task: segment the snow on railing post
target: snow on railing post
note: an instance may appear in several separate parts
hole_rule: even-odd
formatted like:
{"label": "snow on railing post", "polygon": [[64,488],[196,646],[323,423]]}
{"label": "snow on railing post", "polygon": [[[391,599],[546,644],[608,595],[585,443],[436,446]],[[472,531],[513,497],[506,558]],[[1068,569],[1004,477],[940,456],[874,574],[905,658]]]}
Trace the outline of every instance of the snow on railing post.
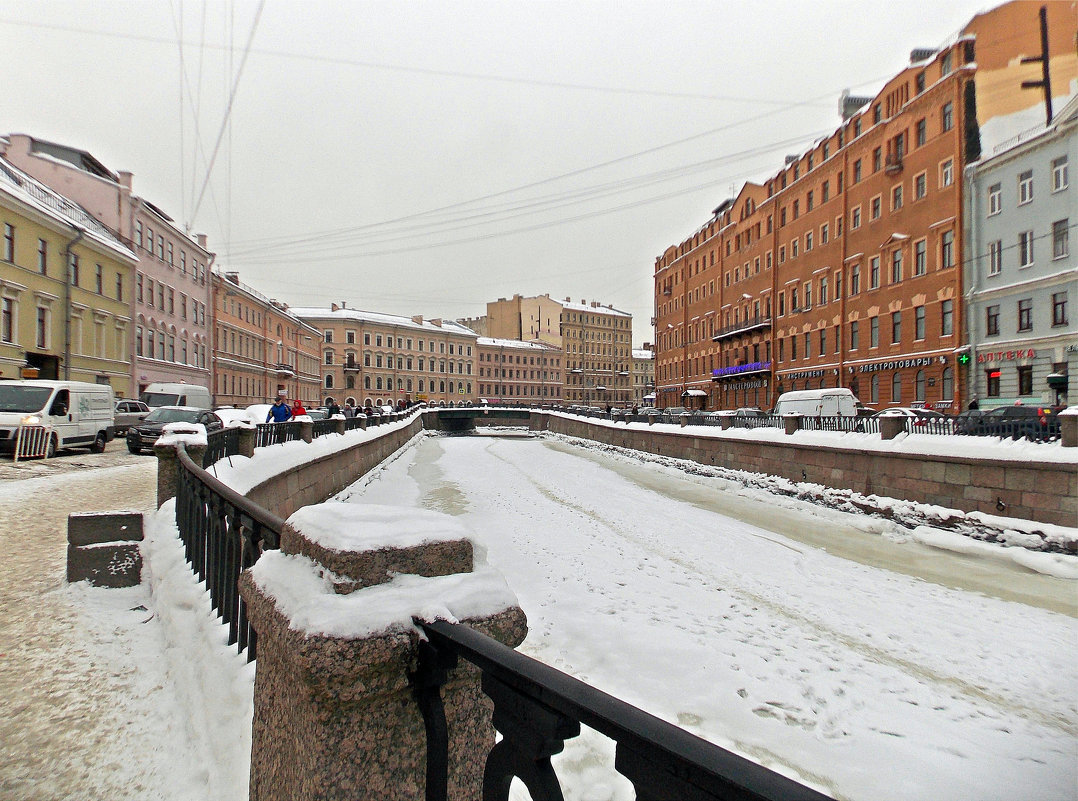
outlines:
{"label": "snow on railing post", "polygon": [[206,429],[202,424],[178,423],[170,423],[164,427],[163,435],[154,443],[154,452],[158,459],[157,480],[157,502],[158,508],[177,495],[177,482],[180,469],[176,453],[178,447],[182,444],[190,458],[201,468],[207,446]]}

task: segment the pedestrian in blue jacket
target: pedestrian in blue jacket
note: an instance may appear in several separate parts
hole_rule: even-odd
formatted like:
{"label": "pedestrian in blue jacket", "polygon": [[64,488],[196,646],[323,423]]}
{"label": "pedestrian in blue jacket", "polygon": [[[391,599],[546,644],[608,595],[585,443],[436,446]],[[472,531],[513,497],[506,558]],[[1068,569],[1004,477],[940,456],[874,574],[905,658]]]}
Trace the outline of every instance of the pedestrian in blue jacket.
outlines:
{"label": "pedestrian in blue jacket", "polygon": [[288,405],[285,403],[283,398],[279,397],[274,401],[267,414],[266,423],[272,421],[278,423],[285,422],[291,418],[292,412]]}

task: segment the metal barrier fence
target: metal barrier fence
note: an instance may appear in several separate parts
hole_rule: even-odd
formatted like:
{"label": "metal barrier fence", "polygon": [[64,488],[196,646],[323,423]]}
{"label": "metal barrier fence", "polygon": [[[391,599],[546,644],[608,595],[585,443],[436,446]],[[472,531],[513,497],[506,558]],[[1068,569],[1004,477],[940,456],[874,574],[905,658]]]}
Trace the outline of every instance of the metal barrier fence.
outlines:
{"label": "metal barrier fence", "polygon": [[20,425],[16,431],[15,444],[13,454],[13,461],[17,462],[21,459],[40,458],[49,459],[53,446],[53,430],[51,426],[29,425]]}
{"label": "metal barrier fence", "polygon": [[203,459],[203,466],[207,467],[224,458],[239,454],[239,428],[229,428],[207,434],[207,447]]}
{"label": "metal barrier fence", "polygon": [[325,419],[321,420],[317,420],[313,422],[312,435],[316,438],[324,435],[336,433],[337,429],[337,421],[330,419]]}
{"label": "metal barrier fence", "polygon": [[[485,756],[484,799],[507,801],[513,777],[521,778],[535,801],[563,801],[561,789],[549,757],[560,751],[563,741],[578,735],[583,723],[617,742],[615,769],[633,783],[638,801],[660,801],[671,798],[711,801],[776,801],[790,799],[826,801],[828,797],[691,734],[553,668],[533,660],[464,625],[446,622],[420,623],[430,641],[420,645],[418,670],[410,676],[427,731],[426,801],[446,801],[448,784],[448,732],[439,690],[460,657],[482,669],[482,690],[494,701],[493,723],[504,738]],[[228,626],[228,641],[251,661],[257,657],[257,636],[250,624],[237,584],[241,571],[253,565],[265,550],[279,549],[284,520],[240,495],[193,462],[181,445],[178,449],[176,520],[188,562],[209,590],[212,607]]]}
{"label": "metal barrier fence", "polygon": [[301,439],[301,433],[300,422],[284,422],[282,423],[267,423],[257,424],[256,447],[266,447],[270,445]]}

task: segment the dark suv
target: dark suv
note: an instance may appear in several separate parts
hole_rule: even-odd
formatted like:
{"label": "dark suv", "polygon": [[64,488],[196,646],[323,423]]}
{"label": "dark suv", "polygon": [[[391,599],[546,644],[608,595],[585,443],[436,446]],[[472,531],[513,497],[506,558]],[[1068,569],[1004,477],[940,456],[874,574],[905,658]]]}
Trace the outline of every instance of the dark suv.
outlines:
{"label": "dark suv", "polygon": [[1014,405],[997,408],[987,412],[979,418],[979,434],[1016,439],[1024,438],[1034,441],[1050,441],[1060,437],[1060,424],[1058,418],[1058,409],[1041,405]]}
{"label": "dark suv", "polygon": [[207,433],[223,429],[223,424],[220,418],[210,410],[192,407],[172,406],[163,406],[153,410],[139,423],[131,426],[128,430],[126,438],[128,450],[135,455],[146,449],[152,449],[155,442],[162,435],[164,427],[170,423],[199,423],[205,426]]}

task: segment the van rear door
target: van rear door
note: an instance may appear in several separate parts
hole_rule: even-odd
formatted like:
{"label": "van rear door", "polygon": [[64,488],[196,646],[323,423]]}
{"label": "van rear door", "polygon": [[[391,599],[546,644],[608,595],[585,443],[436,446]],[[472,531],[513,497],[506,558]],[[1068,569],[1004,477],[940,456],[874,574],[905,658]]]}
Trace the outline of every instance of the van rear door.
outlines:
{"label": "van rear door", "polygon": [[820,416],[836,416],[839,412],[839,396],[835,395],[824,395],[821,399]]}

